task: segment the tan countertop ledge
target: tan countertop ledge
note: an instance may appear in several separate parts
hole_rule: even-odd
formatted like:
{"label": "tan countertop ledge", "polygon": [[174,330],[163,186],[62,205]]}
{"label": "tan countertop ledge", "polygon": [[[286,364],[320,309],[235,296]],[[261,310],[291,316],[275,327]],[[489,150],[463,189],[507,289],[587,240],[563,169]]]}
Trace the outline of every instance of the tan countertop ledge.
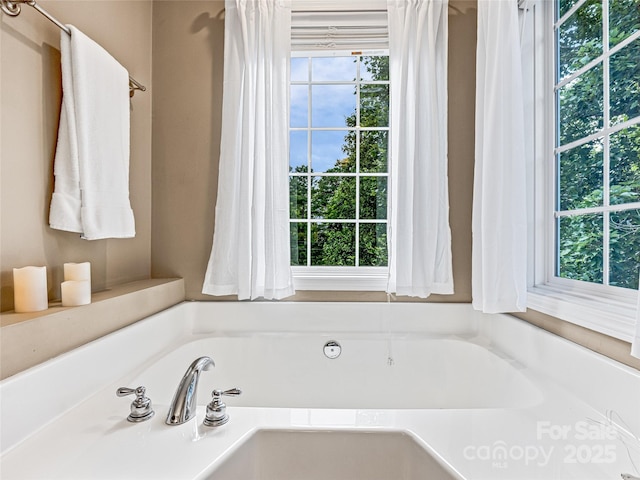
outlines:
{"label": "tan countertop ledge", "polygon": [[4,312],[0,316],[0,378],[3,379],[85,344],[181,302],[185,300],[184,279],[148,279],[129,283],[113,287],[104,291],[92,293],[92,304],[75,307],[62,307],[60,302],[50,304],[48,309],[40,312],[26,313]]}

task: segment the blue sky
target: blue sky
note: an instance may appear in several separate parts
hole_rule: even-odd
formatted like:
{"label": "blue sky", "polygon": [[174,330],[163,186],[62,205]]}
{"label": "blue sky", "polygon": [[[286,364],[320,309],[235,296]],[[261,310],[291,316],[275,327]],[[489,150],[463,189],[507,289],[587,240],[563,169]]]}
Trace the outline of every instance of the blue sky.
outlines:
{"label": "blue sky", "polygon": [[[345,128],[345,118],[354,112],[356,104],[355,89],[353,83],[344,85],[311,85],[311,98],[312,104],[311,127]],[[313,131],[311,136],[312,150],[312,167],[315,172],[323,172],[334,166],[337,160],[344,157],[341,147],[347,130],[337,131]],[[356,76],[355,57],[316,57],[311,59],[311,75],[313,81],[343,81],[352,82]],[[308,100],[309,90],[308,85],[291,85],[291,127],[308,127]],[[290,165],[294,167],[306,164],[308,144],[307,131],[292,131],[290,141],[291,146]],[[291,77],[293,81],[307,81],[309,74],[308,58],[293,58],[291,62]]]}

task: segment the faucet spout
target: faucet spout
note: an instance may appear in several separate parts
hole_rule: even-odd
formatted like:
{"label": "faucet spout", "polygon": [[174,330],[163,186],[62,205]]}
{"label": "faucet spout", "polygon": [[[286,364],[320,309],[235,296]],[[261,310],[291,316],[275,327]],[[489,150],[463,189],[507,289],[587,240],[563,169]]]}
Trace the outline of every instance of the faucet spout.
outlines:
{"label": "faucet spout", "polygon": [[197,404],[197,388],[200,372],[204,370],[208,370],[215,365],[213,360],[209,357],[203,356],[192,362],[182,378],[173,397],[165,423],[169,425],[178,425],[186,422],[195,416]]}

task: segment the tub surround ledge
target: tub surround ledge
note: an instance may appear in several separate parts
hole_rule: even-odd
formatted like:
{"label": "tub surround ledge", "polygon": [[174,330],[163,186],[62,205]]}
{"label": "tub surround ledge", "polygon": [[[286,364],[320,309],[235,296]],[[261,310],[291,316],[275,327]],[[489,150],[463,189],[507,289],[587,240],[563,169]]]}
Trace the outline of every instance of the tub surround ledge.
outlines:
{"label": "tub surround ledge", "polygon": [[0,316],[0,379],[6,378],[97,339],[183,301],[185,297],[184,280],[175,278],[141,280],[120,285],[92,294],[92,303],[83,306],[63,307],[60,302],[50,303],[47,310],[30,313],[3,312]]}

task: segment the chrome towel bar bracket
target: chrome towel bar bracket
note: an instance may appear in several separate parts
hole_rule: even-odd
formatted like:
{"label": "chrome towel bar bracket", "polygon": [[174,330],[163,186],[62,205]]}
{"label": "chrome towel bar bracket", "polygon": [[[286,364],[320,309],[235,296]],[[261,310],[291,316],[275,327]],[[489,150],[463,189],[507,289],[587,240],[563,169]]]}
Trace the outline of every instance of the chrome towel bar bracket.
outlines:
{"label": "chrome towel bar bracket", "polygon": [[[0,0],[0,7],[3,13],[13,17],[18,16],[21,12],[21,4],[25,4],[32,7],[57,26],[71,36],[71,31],[62,23],[37,4],[35,0]],[[129,76],[129,82],[130,96],[133,96],[136,90],[146,91],[146,87],[141,84],[133,78]]]}

